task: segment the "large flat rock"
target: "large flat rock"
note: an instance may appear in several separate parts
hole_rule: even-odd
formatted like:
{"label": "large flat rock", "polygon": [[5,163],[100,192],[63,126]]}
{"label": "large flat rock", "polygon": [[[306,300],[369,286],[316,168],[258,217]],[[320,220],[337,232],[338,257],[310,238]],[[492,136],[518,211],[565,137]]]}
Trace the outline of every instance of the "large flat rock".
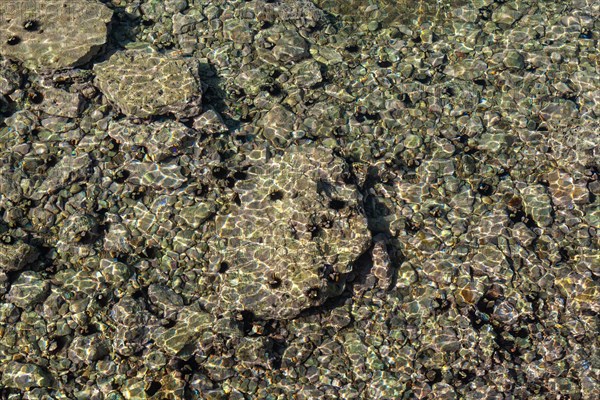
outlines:
{"label": "large flat rock", "polygon": [[219,306],[225,310],[244,310],[253,312],[259,318],[289,319],[294,317],[307,308],[320,305],[328,298],[340,294],[343,289],[347,274],[352,271],[352,264],[369,246],[371,242],[366,220],[361,210],[360,194],[354,185],[346,182],[347,164],[325,148],[292,147],[285,155],[273,158],[263,164],[250,168],[247,179],[235,187],[240,201],[231,205],[227,212],[216,216],[218,239],[212,245],[214,251],[221,255],[222,282],[219,292]]}
{"label": "large flat rock", "polygon": [[106,42],[109,24],[113,14],[112,10],[97,1],[81,0],[4,0],[0,2],[0,54],[22,62],[26,67],[36,70],[53,70],[81,65],[89,61]]}
{"label": "large flat rock", "polygon": [[96,78],[95,83],[109,100],[118,107],[123,114],[132,117],[146,118],[155,115],[173,114],[177,117],[191,117],[200,114],[201,88],[197,72],[197,65],[190,60],[179,57],[147,50],[128,50],[113,54],[106,62],[98,64],[94,67]]}

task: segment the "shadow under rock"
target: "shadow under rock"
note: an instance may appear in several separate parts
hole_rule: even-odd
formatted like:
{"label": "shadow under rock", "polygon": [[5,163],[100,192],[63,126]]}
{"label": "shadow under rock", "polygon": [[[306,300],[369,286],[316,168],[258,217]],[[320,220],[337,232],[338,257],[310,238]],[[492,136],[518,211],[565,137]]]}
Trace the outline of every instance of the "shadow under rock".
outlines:
{"label": "shadow under rock", "polygon": [[[363,205],[368,226],[373,238],[379,235],[384,237],[392,266],[395,272],[403,260],[400,243],[391,233],[388,219],[384,217],[391,215],[391,210],[374,195],[370,191],[380,179],[379,172],[376,167],[371,167],[368,171],[364,185],[358,187],[363,196]],[[371,272],[373,265],[371,252],[373,245],[355,261],[352,272],[347,275],[344,290],[340,295],[329,298],[321,305],[309,308],[301,313],[299,317],[305,317],[326,312],[344,305],[347,300],[352,298],[355,294],[369,290],[375,287],[375,282],[368,282],[369,278],[373,279]],[[396,274],[394,273],[390,287],[394,287],[397,279]],[[351,178],[356,182],[356,177]]]}
{"label": "shadow under rock", "polygon": [[225,90],[223,87],[223,81],[214,66],[208,63],[199,63],[199,73],[203,91],[202,98],[202,102],[204,106],[210,106],[222,117],[223,121],[227,127],[232,132],[240,128],[241,122],[227,117],[227,113],[228,107],[225,101],[227,95]]}
{"label": "shadow under rock", "polygon": [[126,48],[127,45],[136,41],[136,36],[139,32],[141,24],[141,18],[130,17],[126,12],[124,7],[115,7],[112,20],[110,22],[108,38],[103,50],[85,65],[81,68],[91,69],[94,64],[108,60],[113,54]]}

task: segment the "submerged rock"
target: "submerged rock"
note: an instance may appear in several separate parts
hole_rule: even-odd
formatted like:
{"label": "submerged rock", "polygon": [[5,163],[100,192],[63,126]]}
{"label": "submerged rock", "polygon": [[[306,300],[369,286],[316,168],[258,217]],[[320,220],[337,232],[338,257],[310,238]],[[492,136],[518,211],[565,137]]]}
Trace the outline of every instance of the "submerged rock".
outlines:
{"label": "submerged rock", "polygon": [[58,192],[68,184],[84,178],[88,175],[88,170],[92,160],[88,154],[83,154],[79,155],[75,154],[73,155],[66,155],[49,171],[48,176],[40,185],[38,189],[33,193],[32,198],[38,200],[50,194]]}
{"label": "submerged rock", "polygon": [[533,185],[525,187],[521,192],[523,196],[523,203],[525,211],[532,217],[533,221],[540,226],[545,227],[551,225],[553,221],[553,210],[550,196],[548,194],[545,187],[541,185]]}
{"label": "submerged rock", "polygon": [[0,243],[0,272],[13,271],[18,271],[24,269],[27,265],[29,263],[33,261],[37,258],[38,254],[37,250],[32,246],[22,241],[18,241],[14,243],[8,244]]}
{"label": "submerged rock", "polygon": [[144,146],[150,159],[154,161],[160,161],[171,156],[179,154],[183,142],[192,135],[191,129],[180,123],[175,121],[155,122],[142,125],[133,123],[127,120],[120,120],[109,123],[108,134],[118,142],[124,145],[123,148],[127,150],[135,148],[135,146]]}
{"label": "submerged rock", "polygon": [[35,108],[40,110],[50,115],[71,118],[77,118],[82,107],[83,103],[83,99],[79,93],[71,93],[61,89],[50,87],[44,88],[43,97],[44,101],[39,105],[38,104]]}
{"label": "submerged rock", "polygon": [[339,294],[344,286],[346,276],[352,269],[352,263],[370,246],[370,236],[365,218],[362,213],[357,188],[343,180],[348,169],[346,163],[326,149],[292,147],[283,157],[275,157],[262,165],[249,168],[248,179],[235,186],[240,201],[231,205],[227,214],[217,215],[216,222],[219,238],[212,243],[213,248],[220,256],[217,262],[223,274],[219,304],[221,308],[252,311],[258,318],[292,319],[306,308],[322,304],[327,298]]}
{"label": "submerged rock", "polygon": [[8,300],[19,307],[24,308],[34,305],[42,301],[47,295],[51,285],[38,273],[33,271],[26,271],[21,273],[12,286],[7,296]]}
{"label": "submerged rock", "polygon": [[114,54],[110,59],[95,66],[96,84],[107,98],[118,107],[123,114],[133,117],[145,118],[154,115],[163,115],[172,113],[180,117],[192,117],[199,114],[201,110],[201,88],[196,64],[186,59],[157,53],[152,51],[129,50]]}
{"label": "submerged rock", "polygon": [[171,327],[166,328],[162,327],[158,327],[152,330],[150,334],[158,347],[168,355],[175,355],[182,351],[185,346],[195,342],[204,331],[208,331],[213,323],[213,318],[207,313],[195,310],[189,307],[182,310],[180,319]]}
{"label": "submerged rock", "polygon": [[53,380],[51,376],[46,370],[35,364],[27,363],[22,363],[14,361],[9,361],[3,369],[2,382],[4,386],[11,388],[26,389],[38,387],[51,387]]}
{"label": "submerged rock", "polygon": [[107,39],[108,26],[113,14],[111,10],[97,1],[77,0],[22,0],[1,2],[0,7],[0,54],[22,62],[26,67],[36,70],[48,69],[53,70],[85,64],[96,54]]}
{"label": "submerged rock", "polygon": [[9,94],[15,91],[19,86],[22,78],[18,70],[18,65],[8,60],[0,60],[0,94],[5,95]]}
{"label": "submerged rock", "polygon": [[[446,16],[441,13],[439,4],[435,2],[420,2],[417,0],[377,0],[366,2],[359,0],[340,1],[332,0],[315,0],[314,2],[318,7],[327,12],[343,18],[357,21],[365,24],[372,23],[374,18],[381,18],[385,25],[402,22],[407,23],[419,17],[427,16],[429,18],[438,18]],[[452,7],[457,7],[464,3],[464,0],[451,0],[448,4]]]}

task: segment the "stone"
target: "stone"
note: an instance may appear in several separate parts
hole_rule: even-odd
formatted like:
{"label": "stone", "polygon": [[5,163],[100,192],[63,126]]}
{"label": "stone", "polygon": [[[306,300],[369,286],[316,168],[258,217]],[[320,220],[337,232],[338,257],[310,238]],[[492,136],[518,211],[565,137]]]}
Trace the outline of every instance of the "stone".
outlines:
{"label": "stone", "polygon": [[394,269],[388,251],[384,237],[376,237],[374,240],[374,245],[372,251],[372,258],[373,264],[372,269],[372,273],[377,280],[377,286],[383,290],[388,290],[392,284]]}
{"label": "stone", "polygon": [[282,146],[284,147],[288,145],[292,139],[292,132],[293,132],[296,119],[295,115],[288,109],[281,105],[276,105],[270,110],[269,110],[259,122],[264,128],[264,135],[267,140],[275,146],[278,147]]}
{"label": "stone", "polygon": [[176,293],[168,286],[154,284],[149,286],[148,291],[148,297],[151,303],[159,309],[163,313],[163,318],[172,319],[177,316],[178,310],[184,306],[184,302],[181,296]]}
{"label": "stone", "polygon": [[111,121],[108,128],[108,134],[119,143],[123,145],[123,149],[127,151],[136,146],[138,147],[142,146],[146,149],[146,153],[151,161],[160,161],[171,156],[179,155],[184,141],[193,135],[192,130],[181,123],[176,121],[153,122],[146,124],[137,124],[125,119],[123,120]]}
{"label": "stone", "polygon": [[519,70],[525,68],[525,63],[524,58],[522,54],[514,50],[509,50],[505,53],[503,61],[504,65],[508,68]]}
{"label": "stone", "polygon": [[34,247],[21,241],[14,242],[16,243],[8,244],[0,243],[0,272],[18,271],[21,270],[38,257],[38,253]]}
{"label": "stone", "polygon": [[537,225],[543,227],[550,226],[553,222],[553,210],[550,196],[544,186],[537,184],[525,187],[521,191],[523,198],[523,204],[525,212],[530,215]]}
{"label": "stone", "polygon": [[361,207],[360,196],[355,186],[344,181],[348,165],[325,148],[292,147],[284,154],[248,169],[248,178],[234,187],[241,202],[231,204],[226,212],[219,213],[215,219],[218,235],[210,244],[213,257],[212,264],[223,272],[219,290],[219,307],[225,310],[247,310],[262,318],[286,319],[295,317],[304,309],[322,304],[327,298],[337,295],[343,290],[346,277],[352,270],[353,262],[370,247],[370,235]]}
{"label": "stone", "polygon": [[94,235],[98,227],[98,223],[93,217],[89,215],[73,214],[63,221],[62,226],[59,232],[59,241],[69,245],[69,244],[76,245],[90,241],[90,237]]}
{"label": "stone", "polygon": [[79,0],[20,0],[18,1],[3,1],[0,5],[0,54],[22,62],[26,67],[36,70],[55,70],[84,64],[97,54],[106,41],[113,13],[109,8],[97,1]]}
{"label": "stone", "polygon": [[78,117],[80,111],[83,103],[83,99],[79,93],[71,93],[64,90],[52,87],[48,87],[43,90],[43,101],[38,105],[35,108],[40,110],[50,115],[63,117],[74,118]]}
{"label": "stone", "polygon": [[203,133],[214,134],[224,133],[228,131],[228,128],[224,122],[221,116],[213,109],[208,109],[196,118],[194,119],[193,126],[194,129]]}
{"label": "stone", "polygon": [[106,61],[95,66],[94,71],[96,75],[95,83],[108,100],[115,105],[125,116],[145,118],[155,115],[175,114],[179,117],[192,117],[199,114],[201,110],[201,90],[197,63],[171,54],[163,54],[150,50],[128,50],[121,52],[117,52]]}
{"label": "stone", "polygon": [[27,308],[40,302],[46,297],[50,288],[49,282],[44,280],[38,272],[30,271],[23,271],[12,285],[7,297],[9,301],[22,308]]}
{"label": "stone", "polygon": [[256,35],[255,43],[258,44],[262,43],[265,48],[257,47],[257,53],[260,58],[266,62],[275,65],[290,65],[299,61],[309,56],[309,48],[308,43],[295,29],[286,29],[282,27],[276,27],[262,31]]}
{"label": "stone", "polygon": [[244,366],[248,367],[259,366],[265,368],[269,368],[269,354],[272,350],[272,344],[266,337],[246,337],[241,339],[240,343],[236,350],[236,357]]}
{"label": "stone", "polygon": [[182,307],[178,321],[174,326],[169,328],[159,327],[151,331],[150,335],[156,343],[157,346],[168,355],[172,356],[177,354],[184,349],[186,345],[194,343],[198,337],[205,331],[209,330],[213,322],[213,318],[207,313],[194,310],[188,308]]}
{"label": "stone", "polygon": [[515,6],[511,4],[502,4],[492,15],[492,21],[500,25],[510,26],[514,24],[523,15],[523,11],[515,9]]}
{"label": "stone", "polygon": [[133,161],[128,166],[128,170],[131,174],[129,180],[136,184],[147,186],[157,190],[164,189],[176,189],[180,187],[185,183],[186,179],[181,170],[181,166],[174,164],[167,164]]}
{"label": "stone", "polygon": [[8,60],[2,60],[0,63],[0,94],[7,95],[15,91],[19,86],[22,79],[18,71],[18,66]]}
{"label": "stone", "polygon": [[2,380],[2,384],[7,387],[24,390],[39,387],[51,387],[53,381],[51,375],[44,369],[37,365],[30,363],[22,363],[14,361],[8,361],[3,369]]}
{"label": "stone", "polygon": [[79,155],[76,154],[63,156],[60,160],[49,172],[47,177],[40,185],[31,197],[34,199],[39,200],[46,196],[57,192],[64,188],[68,183],[76,181],[85,177],[89,173],[88,169],[92,161],[89,155],[85,153]]}
{"label": "stone", "polygon": [[318,62],[312,60],[304,60],[293,66],[290,70],[293,76],[293,80],[296,86],[303,88],[309,88],[321,82],[322,80],[321,68]]}
{"label": "stone", "polygon": [[102,358],[109,353],[106,340],[104,340],[100,334],[97,333],[92,335],[76,337],[71,344],[68,351],[69,358],[75,362],[79,363],[81,362],[89,364]]}
{"label": "stone", "polygon": [[286,64],[298,61],[308,56],[308,44],[305,39],[300,36],[296,31],[285,31],[276,43],[272,50],[274,57],[280,62]]}

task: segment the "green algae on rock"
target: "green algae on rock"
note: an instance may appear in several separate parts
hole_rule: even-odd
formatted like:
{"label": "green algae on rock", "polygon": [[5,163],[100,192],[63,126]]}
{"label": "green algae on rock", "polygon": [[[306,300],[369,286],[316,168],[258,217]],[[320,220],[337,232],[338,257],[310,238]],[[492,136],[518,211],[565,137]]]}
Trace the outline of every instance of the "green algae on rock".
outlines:
{"label": "green algae on rock", "polygon": [[132,117],[146,118],[155,115],[163,115],[172,113],[180,117],[192,117],[198,115],[201,110],[201,90],[197,63],[180,57],[158,53],[151,50],[128,50],[113,54],[106,62],[95,65],[94,70],[96,77],[95,83],[110,102],[114,103],[123,114]]}
{"label": "green algae on rock", "polygon": [[53,70],[81,65],[89,61],[106,42],[109,24],[114,13],[104,5],[96,1],[78,0],[20,0],[18,1],[4,1],[0,3],[0,54],[20,61],[28,68],[36,70]]}
{"label": "green algae on rock", "polygon": [[263,164],[251,167],[248,171],[248,179],[235,186],[240,202],[231,204],[227,213],[216,216],[218,237],[211,245],[218,255],[213,262],[223,271],[219,304],[220,308],[251,311],[259,318],[287,319],[295,317],[304,309],[322,304],[327,298],[341,293],[347,275],[352,269],[352,264],[369,246],[371,242],[366,220],[361,210],[359,193],[355,186],[347,182],[347,164],[325,148],[292,147],[282,157],[274,157]]}

